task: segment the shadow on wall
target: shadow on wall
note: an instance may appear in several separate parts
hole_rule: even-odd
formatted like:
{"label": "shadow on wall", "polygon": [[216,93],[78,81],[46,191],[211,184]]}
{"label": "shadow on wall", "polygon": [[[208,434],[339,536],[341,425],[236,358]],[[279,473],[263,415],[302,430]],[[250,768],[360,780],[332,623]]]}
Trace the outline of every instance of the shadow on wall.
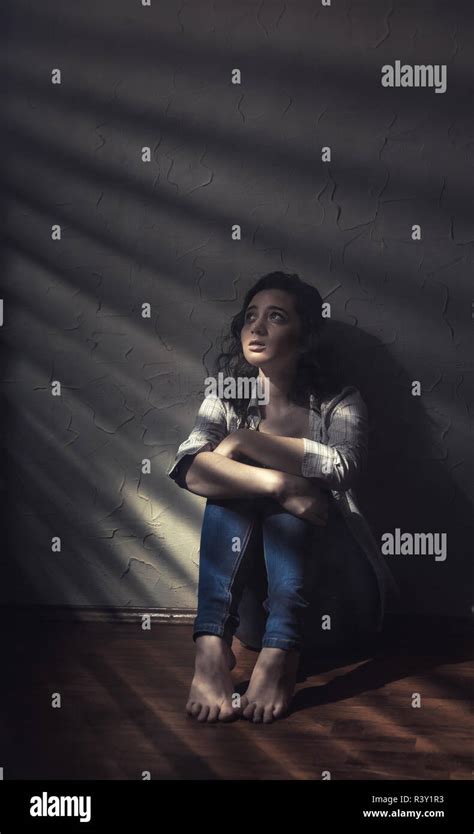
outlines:
{"label": "shadow on wall", "polygon": [[[411,194],[414,188],[433,231],[432,254],[437,257],[436,229],[449,220],[449,252],[457,259],[464,229],[470,230],[471,196],[463,172],[464,153],[468,156],[464,125],[455,126],[462,106],[470,102],[470,79],[457,70],[455,97],[425,96],[422,91],[392,90],[389,98],[379,84],[374,84],[374,64],[366,60],[357,67],[338,58],[345,50],[321,51],[313,65],[314,44],[309,30],[305,53],[298,59],[291,47],[294,38],[290,28],[287,48],[275,51],[270,38],[264,55],[261,44],[254,45],[254,18],[248,16],[249,28],[240,31],[234,45],[214,37],[212,49],[202,48],[202,35],[209,28],[204,14],[202,32],[186,24],[199,13],[190,3],[176,28],[176,8],[164,3],[154,26],[140,13],[125,35],[121,21],[80,12],[72,17],[29,7],[27,15],[21,4],[10,4],[9,41],[31,49],[28,67],[20,60],[11,62],[9,84],[14,109],[3,152],[7,174],[7,193],[20,203],[22,224],[24,210],[43,222],[51,213],[73,232],[63,260],[55,261],[36,233],[25,235],[13,211],[10,234],[16,249],[56,275],[67,285],[80,279],[81,292],[94,304],[96,300],[96,282],[84,271],[63,269],[63,263],[77,264],[76,239],[88,246],[79,256],[96,265],[95,244],[104,249],[102,267],[107,270],[109,256],[124,258],[124,267],[139,254],[140,267],[174,276],[168,287],[175,311],[187,290],[192,304],[199,291],[199,302],[215,304],[210,314],[214,321],[223,304],[232,303],[235,287],[229,288],[222,283],[222,262],[232,258],[225,247],[223,234],[217,249],[204,250],[200,261],[192,247],[212,230],[214,236],[233,221],[236,206],[223,199],[182,199],[202,185],[203,166],[192,161],[205,145],[208,156],[228,160],[230,172],[237,170],[245,203],[261,189],[267,222],[258,231],[246,256],[259,259],[263,251],[295,252],[312,269],[326,267],[328,249],[340,246],[340,228],[330,220],[337,206],[342,210],[346,228],[369,220],[373,212],[375,190],[361,187],[366,178],[373,187],[375,175],[383,184],[388,172],[400,195]],[[453,461],[449,461],[443,429],[431,425],[426,409],[428,395],[418,398],[411,396],[411,380],[378,340],[355,327],[329,321],[331,337],[344,359],[348,381],[358,386],[367,404],[372,425],[369,469],[360,487],[361,499],[377,537],[398,527],[403,531],[445,531],[448,535],[448,559],[437,563],[432,556],[395,556],[390,560],[409,608],[461,614],[469,611],[468,554],[464,543],[473,511],[452,476]],[[29,548],[38,563],[41,552],[36,543],[47,540],[49,519],[54,519],[54,533],[67,532],[70,552],[79,566],[90,550],[90,564],[102,570],[100,581],[86,563],[73,574],[64,559],[63,575],[54,571],[46,578],[49,597],[63,600],[68,584],[80,585],[84,595],[114,602],[109,577],[116,567],[116,550],[129,536],[150,539],[146,521],[133,516],[131,529],[126,518],[117,522],[118,535],[84,530],[88,505],[82,503],[82,492],[78,492],[78,470],[57,464],[44,437],[31,432],[25,447],[27,454],[14,456],[18,441],[18,412],[10,395],[9,363],[4,353],[5,393],[2,401],[2,436],[13,449],[8,458],[3,447],[3,488],[9,476],[1,508],[8,525],[3,541],[8,541],[3,575],[6,599],[15,599],[19,588],[22,599],[42,598],[27,574],[28,562],[23,556]],[[37,118],[54,103],[65,120],[82,118],[85,125],[112,122],[126,151],[134,153],[136,136],[161,134],[153,155],[159,173],[161,166],[172,177],[143,182],[140,172],[113,163],[117,140],[113,127],[104,157],[97,154],[103,144],[86,153],[49,130],[47,136],[37,129]],[[222,87],[221,107],[206,109],[204,96],[199,120],[195,118],[195,89],[212,92],[215,79],[242,56],[242,42],[245,46],[245,72],[259,82],[254,91],[263,98],[278,91],[281,79],[294,95],[295,105],[288,121],[278,111],[270,131],[261,130],[261,115],[254,116],[250,106],[248,122],[238,130],[242,113],[232,122],[235,104],[226,87]],[[334,200],[334,191],[321,191],[317,203],[307,193],[308,170],[314,171],[313,125],[309,144],[305,142],[306,120],[296,114],[310,109],[325,115],[327,99],[331,104],[323,134],[340,138],[340,117],[350,103],[362,131],[357,153],[331,166],[333,184],[337,184],[338,204]],[[413,127],[413,154],[400,163],[388,150],[383,160],[378,140],[380,128],[389,132],[396,112],[394,148],[404,136],[400,123],[429,124],[445,179],[456,184],[438,192],[438,178],[434,184],[426,166],[418,164],[417,133]],[[67,86],[48,92],[40,81],[43,59],[60,40],[67,42],[70,72]],[[83,212],[81,200],[74,211],[55,188],[63,179],[70,194],[76,193],[76,176],[82,189],[86,184],[107,194],[99,212]],[[127,235],[120,222],[114,223],[116,194],[124,201],[138,200],[138,218],[144,205],[157,214],[154,220],[129,229],[128,219],[137,210],[131,201],[126,207]],[[156,83],[164,101],[178,92],[173,78],[178,55],[180,71],[193,74],[192,94],[181,80],[178,109],[143,108],[148,99],[156,105]],[[123,596],[152,606],[157,596],[147,578],[140,582],[130,570]],[[112,287],[104,280],[100,302],[109,303],[112,311],[123,313],[123,299],[129,302],[128,285],[121,287],[115,274]],[[290,198],[284,225],[269,210],[280,185],[292,197],[294,187],[301,187],[294,212]],[[379,288],[380,260],[364,250],[364,279],[370,287]],[[10,310],[32,302],[27,284],[9,287]],[[164,310],[158,325],[166,340],[173,344],[176,320]],[[110,95],[109,70],[114,71],[114,62],[128,82]],[[110,497],[90,481],[97,494],[93,509],[110,513]],[[460,23],[460,14],[440,8],[436,10],[440,20]],[[291,123],[290,136],[300,123],[303,142],[286,141],[285,125]],[[127,464],[136,463],[132,442],[142,449],[142,437],[131,438]],[[310,213],[305,217],[310,235],[302,234],[300,207],[306,205]],[[49,355],[40,349],[27,359],[32,363],[49,360]],[[171,564],[175,555],[160,544],[159,558]],[[437,143],[437,124],[450,138],[449,144]],[[274,177],[265,196],[262,175]],[[453,398],[446,410],[451,414],[462,405]],[[25,499],[26,509],[21,513],[15,504],[17,496]],[[413,32],[413,14],[403,24],[407,32]],[[367,56],[374,55],[368,26]],[[143,87],[136,80],[135,71],[144,70]],[[36,312],[38,322],[47,317],[41,305]],[[28,104],[20,120],[18,107],[22,100]],[[188,315],[181,318],[181,326],[191,329]],[[315,86],[312,67],[324,83]],[[160,410],[161,425],[166,425],[167,412]],[[451,212],[455,215],[457,235],[454,239]],[[161,23],[169,17],[173,24],[162,30]],[[442,246],[441,264],[450,261]],[[225,20],[218,14],[217,35]],[[117,60],[116,45],[126,43]],[[47,488],[50,483],[60,486],[54,494]],[[377,3],[367,14],[373,22]],[[183,253],[177,259],[176,238]],[[75,347],[71,342],[71,356],[76,363]],[[68,501],[70,484],[74,484],[74,494]],[[423,150],[428,135],[420,135]],[[50,191],[40,184],[55,183]],[[63,501],[61,478],[66,481]],[[16,326],[11,312],[5,316]],[[110,474],[104,491],[110,491]],[[102,407],[98,396],[94,409]],[[235,3],[235,16],[242,15]],[[404,147],[411,153],[411,141]],[[402,276],[409,283],[409,271]],[[379,204],[385,185],[377,197]]]}
{"label": "shadow on wall", "polygon": [[434,401],[455,420],[463,401],[450,400],[445,409],[438,399],[442,392],[428,395],[422,391],[420,398],[412,395],[412,378],[378,339],[356,327],[328,320],[325,342],[333,356],[324,363],[339,370],[344,384],[353,384],[360,390],[369,411],[369,459],[367,468],[360,480],[357,491],[363,509],[379,544],[383,533],[406,532],[447,533],[447,555],[445,560],[435,560],[435,554],[385,556],[401,587],[403,607],[418,613],[431,612],[468,616],[470,609],[470,558],[467,545],[472,527],[472,505],[452,476],[453,461],[450,461],[445,441],[446,427],[436,423],[430,411]]}

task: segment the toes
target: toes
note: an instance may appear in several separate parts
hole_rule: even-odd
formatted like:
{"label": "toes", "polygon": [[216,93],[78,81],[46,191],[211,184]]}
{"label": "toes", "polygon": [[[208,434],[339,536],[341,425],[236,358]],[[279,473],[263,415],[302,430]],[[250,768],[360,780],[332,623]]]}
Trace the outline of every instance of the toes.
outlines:
{"label": "toes", "polygon": [[263,723],[269,723],[273,721],[274,704],[270,704],[265,707],[263,715]]}
{"label": "toes", "polygon": [[214,722],[218,719],[219,711],[219,707],[218,705],[214,705],[210,708],[209,713],[207,719],[208,722]]}
{"label": "toes", "polygon": [[208,705],[203,705],[201,711],[197,717],[197,720],[201,722],[206,721],[210,710],[210,706]]}
{"label": "toes", "polygon": [[221,706],[218,716],[220,721],[228,721],[232,720],[236,717],[235,712],[232,708],[227,706]]}
{"label": "toes", "polygon": [[253,714],[253,721],[254,723],[261,722],[263,716],[264,710],[264,705],[257,705]]}
{"label": "toes", "polygon": [[276,706],[273,708],[273,717],[276,719],[284,717],[288,712],[289,705],[285,704],[281,704]]}
{"label": "toes", "polygon": [[249,720],[253,720],[253,715],[256,707],[256,703],[254,702],[249,702],[243,712],[243,717]]}
{"label": "toes", "polygon": [[186,711],[200,722],[206,722],[210,723],[218,721],[228,721],[237,717],[238,710],[234,710],[231,706],[225,705],[220,707],[218,704],[209,705],[198,702],[187,702]]}

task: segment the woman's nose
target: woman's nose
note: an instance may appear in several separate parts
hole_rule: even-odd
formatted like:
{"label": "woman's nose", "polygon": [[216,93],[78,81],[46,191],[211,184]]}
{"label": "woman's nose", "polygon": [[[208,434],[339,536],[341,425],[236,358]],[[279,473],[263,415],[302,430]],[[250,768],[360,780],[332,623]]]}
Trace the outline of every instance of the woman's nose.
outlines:
{"label": "woman's nose", "polygon": [[252,329],[252,334],[255,333],[259,333],[264,332],[265,329],[263,319],[262,321],[258,320],[256,321],[255,321],[253,326]]}

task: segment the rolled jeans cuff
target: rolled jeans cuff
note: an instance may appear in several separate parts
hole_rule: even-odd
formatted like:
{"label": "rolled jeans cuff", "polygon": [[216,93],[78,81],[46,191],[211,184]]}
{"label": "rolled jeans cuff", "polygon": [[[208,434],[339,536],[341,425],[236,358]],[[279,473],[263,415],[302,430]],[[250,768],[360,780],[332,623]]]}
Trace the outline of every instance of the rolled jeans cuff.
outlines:
{"label": "rolled jeans cuff", "polygon": [[273,648],[277,648],[289,651],[290,650],[300,651],[302,647],[301,645],[301,641],[297,641],[283,638],[275,637],[268,637],[264,636],[262,642],[262,648],[266,647]]}
{"label": "rolled jeans cuff", "polygon": [[210,634],[219,636],[227,643],[230,648],[232,648],[233,636],[225,626],[219,626],[214,623],[202,624],[195,625],[193,631],[193,641],[195,642],[197,637],[203,634]]}

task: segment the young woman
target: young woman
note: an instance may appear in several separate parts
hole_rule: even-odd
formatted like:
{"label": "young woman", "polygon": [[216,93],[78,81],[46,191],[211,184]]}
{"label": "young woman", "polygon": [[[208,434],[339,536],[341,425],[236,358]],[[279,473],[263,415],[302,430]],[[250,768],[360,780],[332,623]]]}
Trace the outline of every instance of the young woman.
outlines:
{"label": "young woman", "polygon": [[[320,335],[324,322],[320,292],[297,276],[276,272],[264,276],[247,292],[242,308],[231,322],[229,349],[218,357],[216,369],[233,379],[259,376],[270,396],[265,405],[254,396],[229,398],[206,397],[200,407],[191,435],[180,445],[169,475],[182,487],[207,498],[201,534],[198,604],[193,636],[196,646],[196,665],[186,710],[199,721],[226,721],[237,717],[268,723],[287,714],[293,695],[301,650],[314,629],[321,629],[319,612],[314,620],[322,554],[327,552],[347,578],[357,603],[355,619],[362,618],[371,605],[378,605],[377,628],[381,629],[387,591],[398,590],[356,501],[353,485],[367,457],[367,411],[358,389],[341,385],[319,365]],[[239,706],[234,706],[231,671],[235,663],[231,639],[247,634],[260,650],[249,684]],[[248,595],[260,567],[266,583],[263,599]]]}

